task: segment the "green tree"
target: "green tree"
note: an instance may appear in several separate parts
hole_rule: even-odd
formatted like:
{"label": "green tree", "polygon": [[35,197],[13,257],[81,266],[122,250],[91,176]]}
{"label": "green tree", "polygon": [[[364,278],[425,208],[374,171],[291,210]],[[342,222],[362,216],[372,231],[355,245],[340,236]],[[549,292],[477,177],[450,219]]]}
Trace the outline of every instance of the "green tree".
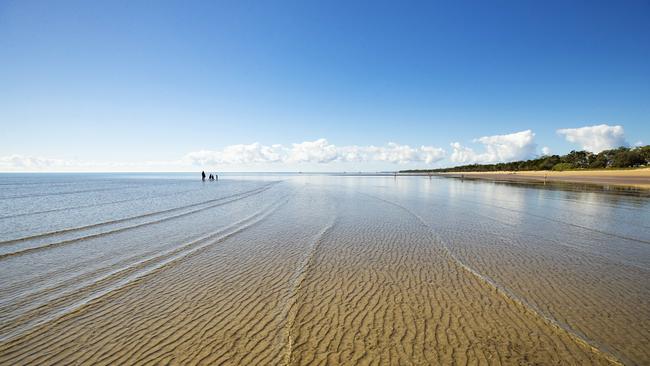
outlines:
{"label": "green tree", "polygon": [[589,165],[589,167],[594,169],[605,168],[607,167],[608,163],[607,157],[604,155],[598,154]]}
{"label": "green tree", "polygon": [[408,170],[402,172],[448,172],[491,171],[504,171],[551,170],[563,170],[587,168],[632,167],[650,164],[650,145],[639,147],[632,149],[624,147],[603,151],[597,154],[585,151],[572,151],[568,154],[563,156],[554,155],[541,157],[524,161],[520,161],[482,165],[476,164],[439,169],[419,170]]}
{"label": "green tree", "polygon": [[646,162],[644,158],[637,151],[633,151],[627,150],[629,151],[621,151],[616,153],[613,158],[611,163],[611,167],[620,167],[618,168],[627,167],[632,167],[642,165]]}
{"label": "green tree", "polygon": [[573,168],[573,166],[571,163],[563,162],[561,163],[559,163],[553,166],[552,170],[556,171],[560,171],[569,170]]}
{"label": "green tree", "polygon": [[643,164],[650,164],[650,145],[646,145],[648,146],[644,146],[636,148],[635,150],[637,150],[640,156],[644,159],[645,163]]}

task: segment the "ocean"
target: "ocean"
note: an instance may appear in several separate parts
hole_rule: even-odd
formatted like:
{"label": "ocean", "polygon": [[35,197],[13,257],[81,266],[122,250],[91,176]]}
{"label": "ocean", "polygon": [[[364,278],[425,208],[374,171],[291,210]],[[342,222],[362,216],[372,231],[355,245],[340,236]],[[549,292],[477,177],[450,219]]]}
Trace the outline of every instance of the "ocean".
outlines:
{"label": "ocean", "polygon": [[500,363],[648,364],[650,357],[650,200],[647,191],[572,184],[520,184],[437,177],[336,174],[221,174],[219,181],[201,181],[198,174],[173,173],[108,174],[0,174],[0,364],[152,364],[395,364]]}

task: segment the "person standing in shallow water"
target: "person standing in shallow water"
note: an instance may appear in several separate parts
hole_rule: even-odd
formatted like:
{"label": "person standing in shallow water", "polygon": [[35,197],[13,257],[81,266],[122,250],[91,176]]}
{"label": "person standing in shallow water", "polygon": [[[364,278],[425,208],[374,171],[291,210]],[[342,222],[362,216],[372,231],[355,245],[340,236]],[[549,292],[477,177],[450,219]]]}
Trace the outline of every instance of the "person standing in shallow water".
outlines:
{"label": "person standing in shallow water", "polygon": [[204,171],[203,170],[201,174],[202,178],[202,181],[205,181],[206,177],[206,175]]}

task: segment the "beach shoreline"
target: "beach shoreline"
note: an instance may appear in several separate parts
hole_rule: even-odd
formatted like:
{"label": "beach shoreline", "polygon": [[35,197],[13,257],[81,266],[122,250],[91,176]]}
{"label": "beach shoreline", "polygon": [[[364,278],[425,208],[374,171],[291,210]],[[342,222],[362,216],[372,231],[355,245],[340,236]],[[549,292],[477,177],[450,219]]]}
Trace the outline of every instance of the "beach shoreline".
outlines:
{"label": "beach shoreline", "polygon": [[381,176],[297,175],[279,180],[263,175],[249,180],[225,179],[210,183],[161,175],[157,177],[114,174],[91,179],[77,175],[17,177],[0,175],[5,210],[0,210],[0,290],[4,294],[0,316],[0,364],[58,365],[62,363],[95,365],[160,363],[175,364],[275,364],[358,363],[401,364],[499,363],[504,364],[647,364],[650,356],[644,341],[649,338],[648,275],[650,266],[648,225],[650,201],[643,194],[585,189],[581,183],[568,189],[538,189],[542,184],[530,184],[531,189],[479,180]]}
{"label": "beach shoreline", "polygon": [[480,179],[484,180],[522,182],[549,182],[590,184],[608,186],[632,187],[643,189],[650,189],[650,168],[639,168],[641,169],[611,170],[579,170],[557,171],[500,171],[466,172],[424,173],[410,173],[401,175],[440,176],[456,178]]}

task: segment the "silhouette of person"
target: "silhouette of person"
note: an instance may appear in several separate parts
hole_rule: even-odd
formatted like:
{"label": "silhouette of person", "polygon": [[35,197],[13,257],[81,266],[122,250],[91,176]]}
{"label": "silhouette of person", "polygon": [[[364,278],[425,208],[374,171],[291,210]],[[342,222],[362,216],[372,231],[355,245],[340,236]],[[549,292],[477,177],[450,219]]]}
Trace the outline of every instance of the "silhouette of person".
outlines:
{"label": "silhouette of person", "polygon": [[215,177],[214,175],[216,181],[217,179],[218,181],[218,176],[215,172]]}
{"label": "silhouette of person", "polygon": [[204,171],[203,170],[201,174],[202,176],[202,181],[205,181],[206,177],[206,175]]}

